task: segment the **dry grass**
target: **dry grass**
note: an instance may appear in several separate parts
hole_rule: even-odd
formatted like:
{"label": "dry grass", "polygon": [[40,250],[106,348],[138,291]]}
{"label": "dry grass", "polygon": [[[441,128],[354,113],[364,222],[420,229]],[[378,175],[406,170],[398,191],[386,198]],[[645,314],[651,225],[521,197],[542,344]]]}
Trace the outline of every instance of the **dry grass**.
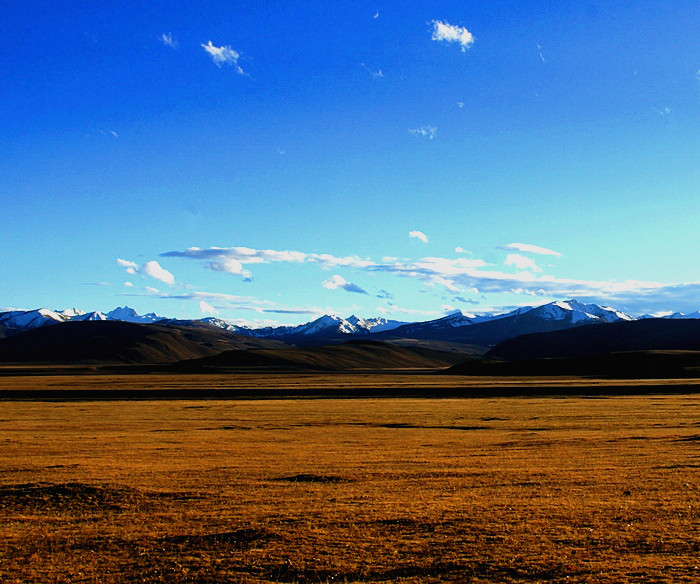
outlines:
{"label": "dry grass", "polygon": [[700,582],[700,452],[699,396],[668,395],[600,398],[398,399],[221,401],[0,402],[0,582],[406,582]]}

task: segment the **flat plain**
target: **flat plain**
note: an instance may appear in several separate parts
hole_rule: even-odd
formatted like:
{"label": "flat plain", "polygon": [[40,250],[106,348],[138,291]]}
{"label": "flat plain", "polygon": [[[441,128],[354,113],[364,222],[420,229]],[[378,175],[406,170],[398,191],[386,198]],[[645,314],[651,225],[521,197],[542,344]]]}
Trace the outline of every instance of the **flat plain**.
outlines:
{"label": "flat plain", "polygon": [[[258,582],[700,582],[700,395],[691,393],[574,396],[464,397],[465,387],[498,388],[498,381],[368,373],[349,376],[220,376],[110,375],[1,377],[0,390],[51,391],[137,389],[201,391],[227,387],[274,388],[294,394],[295,388],[373,387],[398,390],[418,386],[461,388],[460,397],[225,399],[37,399],[0,400],[0,582]],[[533,385],[554,384],[565,388],[594,381],[530,380]]]}

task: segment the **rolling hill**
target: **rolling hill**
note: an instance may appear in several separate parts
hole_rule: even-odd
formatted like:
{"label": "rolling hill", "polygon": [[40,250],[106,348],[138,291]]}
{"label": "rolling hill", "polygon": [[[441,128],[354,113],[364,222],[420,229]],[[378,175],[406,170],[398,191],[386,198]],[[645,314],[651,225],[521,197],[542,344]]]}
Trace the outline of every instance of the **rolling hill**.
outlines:
{"label": "rolling hill", "polygon": [[348,343],[309,348],[286,347],[288,348],[231,350],[215,355],[181,362],[174,366],[179,370],[202,371],[237,369],[292,370],[318,370],[389,369],[426,369],[443,368],[462,360],[463,356],[456,353],[440,352],[428,349],[403,347],[381,342],[365,340],[355,340]]}

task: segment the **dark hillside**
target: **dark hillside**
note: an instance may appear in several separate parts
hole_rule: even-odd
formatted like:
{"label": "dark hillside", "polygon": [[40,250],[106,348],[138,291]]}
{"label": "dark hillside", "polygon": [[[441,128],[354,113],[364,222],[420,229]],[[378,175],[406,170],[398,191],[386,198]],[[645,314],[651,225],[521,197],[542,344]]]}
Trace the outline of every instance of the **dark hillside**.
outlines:
{"label": "dark hillside", "polygon": [[700,377],[700,351],[633,351],[608,353],[599,355],[564,358],[552,358],[530,359],[513,361],[477,360],[456,365],[443,372],[447,374],[502,377],[517,376],[527,377],[560,376],[598,377],[614,379],[661,379],[694,378]]}
{"label": "dark hillside", "polygon": [[643,320],[589,325],[572,328],[567,330],[523,335],[503,341],[488,352],[487,357],[508,361],[549,358],[568,358],[597,355],[615,352],[644,351],[700,351],[700,320],[690,319],[684,320],[647,319]]}
{"label": "dark hillside", "polygon": [[0,340],[0,362],[27,363],[31,362],[54,363],[122,363],[145,364],[168,363],[210,355],[234,348],[265,347],[284,346],[280,343],[243,337],[208,326],[180,328],[155,324],[138,324],[119,321],[87,321],[63,323],[59,325],[37,328]]}

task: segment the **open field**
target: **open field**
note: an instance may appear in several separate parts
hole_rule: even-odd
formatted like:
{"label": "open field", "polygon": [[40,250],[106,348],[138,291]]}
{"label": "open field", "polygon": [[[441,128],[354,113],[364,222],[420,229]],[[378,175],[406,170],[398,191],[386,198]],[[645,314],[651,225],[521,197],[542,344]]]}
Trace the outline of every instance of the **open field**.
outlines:
{"label": "open field", "polygon": [[[700,582],[700,396],[693,394],[599,397],[530,397],[451,399],[322,399],[78,401],[1,401],[0,409],[0,581],[5,582],[581,582]],[[25,390],[88,384],[92,387],[162,386],[166,378],[145,376],[109,376],[0,378],[0,390],[26,383]],[[224,376],[179,379],[190,386],[224,383]],[[289,391],[308,383],[304,376],[286,376]],[[331,382],[332,377],[315,376],[317,385]],[[397,386],[412,384],[394,375]]]}
{"label": "open field", "polygon": [[0,371],[0,399],[180,399],[185,398],[198,399],[256,397],[264,398],[277,397],[461,397],[509,395],[580,394],[700,393],[700,378],[648,379],[615,379],[563,376],[531,377],[503,377],[448,375],[431,370],[393,371],[316,372],[302,373],[247,372],[194,374],[165,372],[157,366],[139,367],[129,366],[105,369],[70,366],[25,367],[1,366]]}

